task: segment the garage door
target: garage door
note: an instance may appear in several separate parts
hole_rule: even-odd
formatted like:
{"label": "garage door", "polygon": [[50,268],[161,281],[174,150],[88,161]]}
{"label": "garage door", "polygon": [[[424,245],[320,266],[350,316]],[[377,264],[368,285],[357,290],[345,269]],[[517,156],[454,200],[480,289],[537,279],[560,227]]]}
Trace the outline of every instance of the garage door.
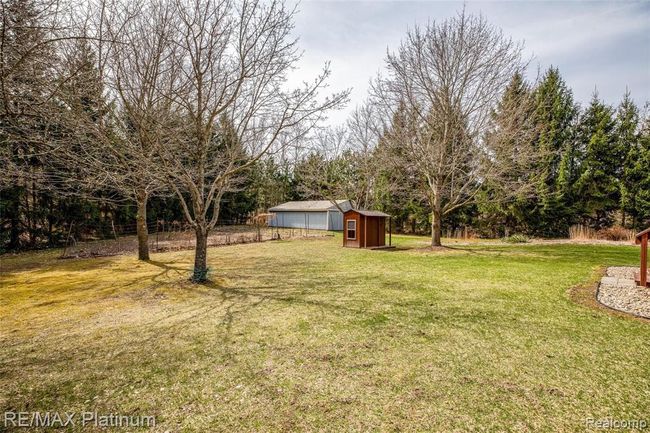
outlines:
{"label": "garage door", "polygon": [[327,230],[327,212],[277,212],[276,215],[275,221],[271,221],[270,225],[274,226],[292,228],[305,228]]}

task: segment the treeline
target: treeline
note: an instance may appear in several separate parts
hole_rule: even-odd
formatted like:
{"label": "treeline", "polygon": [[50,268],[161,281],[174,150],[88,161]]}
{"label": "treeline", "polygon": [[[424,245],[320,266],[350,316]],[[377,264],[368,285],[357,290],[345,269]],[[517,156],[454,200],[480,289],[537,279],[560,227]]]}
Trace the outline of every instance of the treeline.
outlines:
{"label": "treeline", "polygon": [[[642,114],[629,93],[625,93],[617,106],[613,107],[604,103],[595,91],[587,107],[579,107],[557,68],[550,67],[535,85],[528,84],[519,73],[514,75],[492,115],[495,124],[507,127],[516,123],[517,136],[504,139],[517,142],[508,147],[510,153],[491,155],[496,160],[508,160],[516,153],[523,149],[536,155],[524,164],[509,164],[505,176],[518,180],[525,179],[525,187],[508,193],[502,184],[494,184],[484,179],[476,179],[475,199],[451,211],[442,221],[442,232],[450,233],[467,228],[480,236],[499,237],[517,234],[544,237],[566,237],[572,225],[579,224],[598,230],[618,225],[629,229],[640,230],[650,226],[650,120],[646,106]],[[377,145],[370,150],[357,146],[332,156],[321,150],[309,156],[296,166],[296,172],[329,173],[313,176],[311,192],[328,191],[331,198],[337,195],[355,198],[365,206],[379,209],[393,215],[397,230],[419,233],[431,233],[431,206],[421,175],[414,167],[413,154],[405,153],[404,136],[397,145],[390,145],[390,136],[402,121],[398,115],[387,125],[383,125],[376,141]],[[297,190],[305,189],[298,175]],[[358,122],[351,122],[348,128],[358,127]],[[340,187],[350,182],[350,188]]]}
{"label": "treeline", "polygon": [[[29,182],[23,182],[3,187],[0,191],[0,223],[2,227],[0,239],[0,252],[59,247],[71,242],[101,239],[110,239],[116,236],[137,235],[136,223],[137,205],[131,200],[120,196],[120,191],[107,191],[105,197],[89,197],[85,194],[78,196],[60,193],[36,176]],[[254,165],[250,172],[256,174],[239,186],[238,190],[225,193],[222,202],[218,225],[247,224],[251,216],[280,202],[292,199],[299,200],[304,197],[297,191],[292,175],[283,171],[274,161],[270,160]],[[179,200],[172,195],[150,197],[147,205],[146,224],[150,233],[172,227],[187,227]]]}
{"label": "treeline", "polygon": [[244,1],[231,3],[154,1],[147,5],[129,1],[102,3],[82,17],[76,5],[36,0],[11,0],[2,3],[0,130],[1,152],[4,174],[0,185],[1,251],[61,246],[71,234],[75,239],[109,237],[130,232],[139,235],[141,259],[148,259],[147,233],[159,221],[181,221],[197,232],[197,281],[206,278],[205,250],[201,242],[217,224],[239,223],[286,200],[350,198],[358,207],[379,209],[391,214],[398,231],[432,234],[432,245],[440,244],[440,233],[467,228],[483,236],[494,237],[517,233],[549,237],[566,236],[570,226],[577,223],[599,229],[617,224],[638,230],[650,224],[650,120],[626,92],[616,107],[607,106],[595,93],[589,105],[580,108],[557,68],[551,68],[534,84],[522,76],[521,48],[481,18],[460,13],[456,18],[410,30],[400,48],[386,57],[387,71],[372,83],[367,102],[356,108],[346,124],[336,128],[321,127],[327,112],[346,103],[348,91],[319,98],[330,70],[326,69],[310,86],[283,91],[287,74],[300,58],[295,40],[289,38],[294,11],[277,2]]}
{"label": "treeline", "polygon": [[149,260],[148,232],[158,219],[179,220],[195,234],[195,260],[191,279],[197,283],[208,279],[207,238],[218,222],[239,222],[255,209],[266,193],[254,193],[264,165],[308,135],[329,112],[347,102],[349,90],[324,94],[330,72],[327,63],[312,81],[292,87],[286,80],[302,55],[291,32],[296,10],[280,1],[245,0],[229,2],[170,0],[135,1],[131,0],[77,2],[68,0],[9,0],[0,4],[0,159],[4,171],[0,184],[2,199],[2,249],[17,249],[59,245],[75,229],[100,237],[127,226],[137,234],[139,260]]}
{"label": "treeline", "polygon": [[531,92],[533,103],[531,116],[536,126],[535,133],[531,138],[533,147],[541,151],[541,157],[537,164],[538,176],[531,189],[504,202],[499,202],[499,195],[488,187],[481,191],[483,198],[479,203],[452,216],[459,222],[473,227],[481,234],[488,236],[500,236],[516,233],[547,237],[566,237],[570,226],[580,224],[598,230],[616,225],[636,230],[644,229],[650,225],[650,120],[646,107],[643,117],[628,91],[616,107],[605,104],[595,91],[587,106],[581,107],[575,103],[571,91],[561,77],[557,68],[550,68],[532,89],[516,76],[510,87]]}

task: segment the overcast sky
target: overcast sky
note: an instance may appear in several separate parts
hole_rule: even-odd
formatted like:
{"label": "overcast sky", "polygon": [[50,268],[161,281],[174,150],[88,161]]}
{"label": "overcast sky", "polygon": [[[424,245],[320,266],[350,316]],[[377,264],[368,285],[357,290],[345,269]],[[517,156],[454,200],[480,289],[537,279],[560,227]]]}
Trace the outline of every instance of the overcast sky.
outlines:
{"label": "overcast sky", "polygon": [[[501,2],[466,2],[466,10],[472,13],[481,13],[493,24],[503,29],[505,34],[524,42],[526,56],[533,57],[527,78],[536,79],[538,68],[545,69],[552,65],[559,67],[561,74],[572,89],[576,100],[583,104],[587,104],[596,86],[602,99],[611,104],[617,104],[628,86],[639,106],[650,99],[650,2],[528,2],[505,1]],[[386,50],[396,48],[410,25],[425,23],[429,20],[442,20],[455,14],[463,7],[463,2],[408,1],[301,1],[295,23],[295,32],[305,53],[294,79],[311,79],[320,71],[326,59],[331,61],[332,76],[330,82],[332,91],[352,87],[351,102],[347,108],[331,116],[330,123],[335,124],[344,121],[350,111],[366,97],[369,79],[382,69]]]}

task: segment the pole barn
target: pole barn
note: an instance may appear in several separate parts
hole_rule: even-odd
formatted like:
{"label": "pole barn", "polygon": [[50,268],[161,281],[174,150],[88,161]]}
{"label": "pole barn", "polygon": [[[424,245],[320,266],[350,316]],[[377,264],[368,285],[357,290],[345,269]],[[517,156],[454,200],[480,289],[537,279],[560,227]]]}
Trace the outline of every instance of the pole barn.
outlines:
{"label": "pole barn", "polygon": [[274,214],[274,217],[269,220],[268,225],[274,227],[297,228],[311,230],[313,229],[318,230],[339,231],[343,230],[343,215],[341,210],[345,211],[352,208],[352,206],[349,200],[337,200],[335,205],[332,201],[324,200],[318,201],[292,201],[278,205],[269,209],[269,212]]}

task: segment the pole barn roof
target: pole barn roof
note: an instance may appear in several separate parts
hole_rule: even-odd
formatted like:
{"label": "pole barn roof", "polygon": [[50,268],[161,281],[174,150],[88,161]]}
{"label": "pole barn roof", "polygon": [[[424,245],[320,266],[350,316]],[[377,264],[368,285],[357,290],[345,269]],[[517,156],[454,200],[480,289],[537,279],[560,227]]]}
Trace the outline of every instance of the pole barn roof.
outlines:
{"label": "pole barn roof", "polygon": [[[269,212],[321,212],[331,210],[338,210],[337,206],[332,201],[326,200],[318,200],[316,201],[292,201],[284,203],[269,209]],[[352,207],[349,200],[336,200],[336,203],[345,211]]]}

